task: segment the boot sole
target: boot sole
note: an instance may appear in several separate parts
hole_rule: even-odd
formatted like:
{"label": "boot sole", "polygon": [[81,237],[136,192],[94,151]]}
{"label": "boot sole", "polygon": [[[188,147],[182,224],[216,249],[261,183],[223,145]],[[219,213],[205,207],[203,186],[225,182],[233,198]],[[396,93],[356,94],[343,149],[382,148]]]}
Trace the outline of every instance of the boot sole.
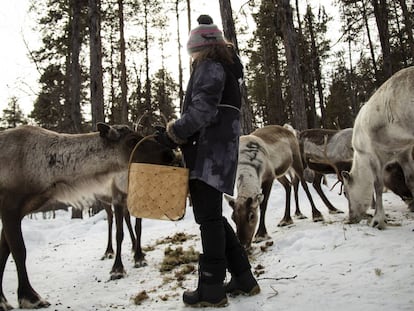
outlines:
{"label": "boot sole", "polygon": [[259,285],[255,285],[249,292],[247,292],[240,290],[235,290],[231,292],[228,292],[229,295],[233,297],[240,295],[247,296],[252,296],[256,295],[260,293],[260,289]]}
{"label": "boot sole", "polygon": [[225,298],[223,299],[217,303],[212,303],[204,301],[203,301],[193,304],[184,303],[186,306],[191,307],[197,308],[214,307],[216,308],[221,307],[225,307],[228,305],[228,301],[227,298]]}

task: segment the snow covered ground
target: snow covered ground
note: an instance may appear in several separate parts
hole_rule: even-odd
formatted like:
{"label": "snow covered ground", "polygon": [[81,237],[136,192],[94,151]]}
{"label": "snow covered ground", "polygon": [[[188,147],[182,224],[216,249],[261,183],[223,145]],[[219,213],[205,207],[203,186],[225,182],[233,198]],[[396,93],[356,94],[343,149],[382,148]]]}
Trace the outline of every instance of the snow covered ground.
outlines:
{"label": "snow covered ground", "polygon": [[[276,227],[283,214],[285,196],[283,188],[276,182],[273,187],[267,214],[267,227],[274,245],[256,244],[250,259],[255,273],[262,273],[257,277],[262,290],[258,296],[229,298],[228,310],[308,310],[361,310],[365,311],[396,310],[414,310],[414,213],[410,213],[402,201],[392,193],[384,193],[384,206],[389,219],[388,229],[381,231],[367,226],[366,222],[355,225],[343,224],[347,214],[347,202],[343,195],[339,196],[337,188],[330,192],[326,187],[325,192],[336,207],[342,210],[344,214],[330,215],[316,193],[312,191],[315,202],[325,217],[324,223],[312,223],[310,207],[303,190],[300,194],[302,212],[310,218],[302,220],[294,219],[295,224],[284,228]],[[128,274],[124,279],[109,281],[109,273],[114,260],[101,260],[107,241],[107,225],[105,212],[79,220],[71,220],[69,212],[59,211],[56,219],[43,220],[40,214],[36,219],[24,218],[23,231],[27,248],[27,262],[29,277],[33,286],[40,295],[52,304],[47,310],[77,310],[192,310],[182,304],[181,296],[184,289],[195,289],[197,282],[197,273],[186,275],[182,284],[177,281],[174,272],[161,273],[160,268],[166,247],[176,248],[182,246],[185,251],[191,246],[200,251],[198,228],[194,222],[192,211],[189,207],[184,219],[177,222],[143,220],[143,246],[149,248],[146,252],[147,267],[134,268],[131,252],[131,243],[126,230],[123,248],[123,261]],[[17,309],[17,275],[13,260],[9,257],[4,276],[4,292],[9,302]],[[186,233],[192,237],[181,245],[156,243],[179,232]],[[144,290],[149,297],[136,306],[132,298]],[[225,204],[224,212],[229,218],[231,209]],[[329,185],[335,181],[329,178]]]}

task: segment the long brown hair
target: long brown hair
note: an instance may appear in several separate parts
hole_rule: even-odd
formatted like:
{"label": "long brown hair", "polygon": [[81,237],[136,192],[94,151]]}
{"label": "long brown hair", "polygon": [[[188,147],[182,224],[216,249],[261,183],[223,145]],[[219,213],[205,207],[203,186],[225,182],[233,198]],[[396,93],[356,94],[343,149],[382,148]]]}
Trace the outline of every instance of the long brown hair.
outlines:
{"label": "long brown hair", "polygon": [[221,44],[211,45],[207,46],[198,52],[197,58],[195,59],[195,63],[199,62],[206,59],[211,59],[220,62],[224,64],[233,64],[234,44],[230,43],[228,41],[226,45]]}

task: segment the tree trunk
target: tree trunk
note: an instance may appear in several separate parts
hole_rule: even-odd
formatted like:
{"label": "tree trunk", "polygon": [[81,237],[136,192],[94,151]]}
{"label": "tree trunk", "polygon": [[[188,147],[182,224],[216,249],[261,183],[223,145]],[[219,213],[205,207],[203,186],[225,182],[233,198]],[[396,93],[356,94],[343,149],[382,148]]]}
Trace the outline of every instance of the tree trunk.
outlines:
{"label": "tree trunk", "polygon": [[102,55],[101,36],[100,31],[101,27],[100,10],[100,0],[89,0],[89,19],[90,53],[90,91],[91,103],[92,125],[92,129],[96,129],[97,122],[105,122],[104,111],[103,81],[102,64]]}
{"label": "tree trunk", "polygon": [[81,73],[79,60],[79,56],[81,47],[80,26],[81,4],[81,0],[71,0],[72,8],[72,21],[71,25],[72,27],[71,62],[70,89],[70,122],[68,130],[72,133],[81,133],[81,122],[80,101],[81,79]]}
{"label": "tree trunk", "polygon": [[109,101],[110,105],[109,110],[110,110],[109,115],[109,121],[113,124],[120,123],[120,115],[117,103],[116,93],[115,78],[116,59],[115,46],[115,32],[112,26],[110,32],[110,51],[109,60],[110,64],[109,68],[110,84],[110,94]]}
{"label": "tree trunk", "polygon": [[[149,14],[148,9],[148,0],[144,0],[144,18],[145,48],[145,65],[146,73],[145,71],[146,76],[145,91],[145,101],[146,111],[152,112],[151,105],[151,85],[149,75],[149,50],[148,23]],[[151,118],[147,118],[148,121]]]}
{"label": "tree trunk", "polygon": [[[237,53],[239,53],[238,45],[235,28],[232,12],[231,4],[230,0],[219,0],[221,17],[223,26],[223,30],[225,38],[234,44]],[[248,102],[247,90],[245,82],[243,81],[241,88],[242,103],[241,106],[241,118],[240,120],[242,132],[244,134],[250,134],[253,130],[253,113],[251,108]]]}
{"label": "tree trunk", "polygon": [[178,86],[179,90],[178,92],[179,100],[179,105],[180,111],[181,111],[183,103],[184,94],[183,87],[183,69],[182,65],[181,46],[180,22],[179,13],[179,6],[180,0],[176,0],[175,7],[176,16],[177,28],[177,38],[178,58],[178,70],[179,82]]}
{"label": "tree trunk", "polygon": [[286,117],[283,108],[283,100],[281,82],[278,53],[272,53],[272,48],[268,46],[267,42],[263,42],[263,50],[264,70],[266,85],[266,94],[267,116],[267,120],[269,124],[275,124],[280,125],[286,122]]}
{"label": "tree trunk", "polygon": [[369,45],[372,63],[376,80],[376,84],[378,88],[380,85],[380,79],[378,73],[378,69],[376,61],[375,53],[373,44],[372,42],[370,30],[368,20],[368,15],[367,13],[365,0],[362,0],[362,14],[364,21],[365,27],[367,32],[367,36]]}
{"label": "tree trunk", "polygon": [[402,57],[401,55],[401,60],[403,63],[405,68],[406,67],[408,66],[407,60],[408,60],[407,50],[406,52],[406,46],[404,42],[404,36],[403,32],[401,28],[397,6],[396,2],[394,1],[392,5],[393,5],[393,9],[395,18],[395,22],[397,30],[397,35],[399,40],[399,44],[401,51]]}
{"label": "tree trunk", "polygon": [[383,60],[383,71],[384,81],[390,77],[393,72],[391,58],[390,37],[388,23],[388,9],[386,0],[372,0],[379,36],[382,50]]}
{"label": "tree trunk", "polygon": [[292,15],[293,11],[288,0],[272,0],[275,6],[277,19],[279,20],[280,24],[279,24],[282,34],[285,50],[287,62],[291,94],[292,99],[293,125],[294,129],[303,130],[308,128],[305,107],[305,101],[303,91],[303,83],[300,71],[300,63],[297,42],[298,42],[297,35],[294,28]]}
{"label": "tree trunk", "polygon": [[413,59],[414,57],[414,48],[413,29],[413,25],[411,19],[411,15],[412,15],[409,11],[407,7],[406,0],[399,0],[400,5],[403,12],[405,27],[407,35],[410,48],[411,56]]}
{"label": "tree trunk", "polygon": [[[308,6],[308,12],[307,17],[308,15],[307,23],[308,25],[311,44],[311,64],[314,74],[314,79],[316,82],[316,86],[318,94],[319,100],[319,105],[321,114],[322,124],[326,117],[325,104],[324,99],[322,83],[322,77],[320,59],[319,50],[318,52],[317,46],[313,20],[312,20],[311,16],[313,16],[311,10],[310,6]],[[313,107],[311,107],[314,111],[313,121],[314,119],[315,124],[311,125],[310,123],[309,126],[313,127],[317,127],[316,120],[317,120],[316,115],[316,108],[313,103]],[[313,80],[312,83],[313,85]]]}
{"label": "tree trunk", "polygon": [[128,93],[127,86],[126,61],[125,52],[126,52],[124,32],[124,23],[123,4],[123,0],[118,0],[118,17],[119,21],[120,43],[120,57],[121,79],[121,123],[126,124],[128,123],[128,112],[127,91]]}

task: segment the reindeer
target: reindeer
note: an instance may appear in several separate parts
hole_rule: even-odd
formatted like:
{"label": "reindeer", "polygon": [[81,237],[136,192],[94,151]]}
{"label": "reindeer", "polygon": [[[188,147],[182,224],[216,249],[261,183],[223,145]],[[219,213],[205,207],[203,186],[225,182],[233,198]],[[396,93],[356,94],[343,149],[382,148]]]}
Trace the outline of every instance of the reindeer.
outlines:
{"label": "reindeer", "polygon": [[298,136],[300,144],[302,157],[305,169],[305,176],[312,176],[306,180],[311,183],[318,194],[331,213],[341,213],[343,212],[334,207],[325,195],[322,189],[321,185],[324,178],[325,174],[336,174],[338,181],[343,182],[340,172],[351,168],[353,155],[352,144],[352,128],[342,129],[343,130],[320,129],[310,129],[301,131]]}
{"label": "reindeer", "polygon": [[414,213],[414,201],[413,192],[408,188],[404,172],[400,163],[407,163],[407,161],[412,162],[414,161],[414,148],[406,152],[400,153],[397,157],[388,162],[384,167],[383,177],[384,181],[384,186],[388,188],[402,199],[407,205],[410,211]]}
{"label": "reindeer", "polygon": [[[128,171],[126,170],[116,175],[113,179],[111,186],[110,196],[98,196],[98,199],[109,205],[107,212],[110,216],[112,212],[110,205],[114,206],[114,211],[116,227],[116,251],[114,263],[110,272],[111,280],[122,278],[126,275],[121,256],[123,236],[123,219],[125,219],[130,235],[133,246],[134,260],[134,267],[142,267],[146,265],[145,256],[141,246],[142,222],[142,218],[135,218],[135,231],[132,231],[129,211],[127,207],[127,199]],[[145,152],[136,151],[132,158],[132,162],[159,164],[177,165],[178,155],[174,154],[170,155],[161,154],[155,150],[147,150],[143,145]],[[108,219],[108,245],[105,255],[110,254],[111,233],[111,224]]]}
{"label": "reindeer", "polygon": [[[239,157],[236,181],[237,193],[237,199],[225,196],[233,210],[232,218],[237,228],[237,234],[241,242],[246,248],[250,247],[258,220],[258,208],[260,204],[260,215],[259,226],[255,237],[257,241],[269,238],[265,224],[265,214],[272,185],[275,178],[282,184],[286,192],[285,214],[279,225],[287,225],[293,222],[290,215],[290,203],[291,183],[287,176],[299,179],[306,193],[312,208],[313,221],[323,221],[322,215],[315,206],[303,175],[303,168],[298,141],[294,134],[289,129],[276,125],[270,125],[256,130],[249,135],[244,135],[240,137]],[[297,204],[297,215],[302,215]]]}
{"label": "reindeer", "polygon": [[[311,170],[312,180],[307,182],[312,182],[315,189],[322,199],[330,211],[330,213],[343,213],[333,207],[322,191],[321,186],[322,179],[325,174],[336,174],[339,182],[344,183],[340,171],[350,171],[352,164],[353,153],[352,146],[352,128],[340,130],[318,129],[311,129],[300,132],[299,136],[305,170]],[[414,155],[409,153],[405,152],[387,163],[384,168],[384,186],[389,189],[397,195],[407,204],[411,211],[414,211],[414,206],[413,195],[406,185],[404,173],[399,163],[404,163],[408,161],[413,161]]]}
{"label": "reindeer", "polygon": [[[108,216],[108,241],[106,250],[103,259],[108,258],[112,258],[114,254],[112,246],[112,229],[113,217],[115,214],[116,232],[116,251],[114,263],[110,272],[110,279],[115,280],[125,277],[126,273],[121,257],[122,249],[122,244],[124,235],[123,230],[123,220],[125,220],[129,233],[133,247],[134,263],[135,268],[146,266],[145,255],[142,249],[141,243],[142,227],[142,218],[135,218],[135,222],[134,231],[132,228],[130,214],[127,207],[127,198],[128,172],[127,170],[116,175],[113,180],[111,186],[111,192],[105,196],[99,196],[98,199],[105,204],[105,209]],[[181,160],[181,155],[178,153],[173,153],[173,157],[166,158],[164,154],[149,151],[141,152],[138,150],[132,155],[131,162],[158,164],[162,164],[178,166],[182,165]],[[134,130],[144,135],[150,135],[151,129],[156,130],[151,124],[157,124],[161,121],[156,119],[154,115],[147,111],[140,118],[134,125]],[[167,124],[167,119],[162,113],[159,117]],[[148,126],[143,126],[145,119]],[[112,212],[112,205],[115,210]]]}
{"label": "reindeer", "polygon": [[[375,213],[369,225],[383,230],[386,226],[386,220],[382,200],[382,195],[384,183],[383,176],[384,167],[386,163],[404,153],[408,154],[412,151],[414,144],[414,67],[408,67],[397,72],[385,82],[380,87],[360,110],[355,121],[352,142],[354,151],[352,167],[350,172],[342,172],[345,193],[349,204],[349,223],[358,223],[365,215],[373,200],[375,208]],[[408,188],[413,194],[414,186],[414,161],[408,160],[400,164],[405,176],[405,181]]]}
{"label": "reindeer", "polygon": [[[33,288],[30,284],[26,268],[26,251],[21,228],[21,221],[24,216],[53,201],[67,202],[74,206],[84,198],[94,199],[96,195],[108,194],[114,176],[126,170],[128,166],[130,153],[135,145],[142,137],[124,125],[110,126],[100,122],[97,126],[98,132],[83,134],[61,134],[34,126],[22,126],[14,129],[6,130],[0,133],[0,160],[3,164],[0,168],[0,210],[2,222],[2,227],[0,243],[0,310],[8,310],[13,309],[4,295],[2,285],[4,270],[9,255],[12,254],[16,265],[19,283],[17,292],[19,307],[28,309],[49,307],[50,303],[43,299]],[[152,151],[170,155],[172,151],[160,145],[154,140],[148,141],[141,152]]]}

